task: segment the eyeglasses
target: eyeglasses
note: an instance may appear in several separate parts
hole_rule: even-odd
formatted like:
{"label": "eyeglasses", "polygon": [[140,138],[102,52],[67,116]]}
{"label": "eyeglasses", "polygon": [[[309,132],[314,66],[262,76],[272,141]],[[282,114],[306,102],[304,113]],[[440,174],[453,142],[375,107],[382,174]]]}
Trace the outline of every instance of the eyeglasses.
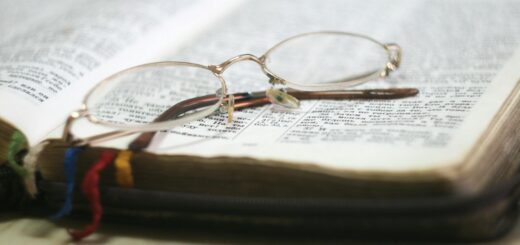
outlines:
{"label": "eyeglasses", "polygon": [[[365,82],[385,77],[398,68],[401,60],[401,50],[397,44],[383,44],[367,36],[353,33],[329,31],[300,34],[286,39],[275,45],[260,57],[249,54],[238,55],[218,65],[203,65],[185,62],[171,61],[152,63],[136,66],[119,72],[101,81],[86,96],[80,109],[72,113],[67,120],[63,136],[64,140],[75,146],[88,145],[139,132],[148,132],[141,135],[130,145],[130,149],[142,149],[148,145],[155,132],[180,126],[209,116],[217,112],[227,113],[228,122],[233,121],[233,113],[235,109],[249,108],[270,103],[287,108],[298,108],[300,100],[323,99],[384,99],[401,98],[416,95],[419,90],[411,88],[353,90],[345,89]],[[241,61],[251,61],[258,64],[272,86],[264,91],[237,93],[229,94],[227,85],[222,75],[231,65]],[[80,118],[86,118],[92,123],[102,125],[113,129],[113,131],[83,138],[76,138],[71,131],[72,122]]]}

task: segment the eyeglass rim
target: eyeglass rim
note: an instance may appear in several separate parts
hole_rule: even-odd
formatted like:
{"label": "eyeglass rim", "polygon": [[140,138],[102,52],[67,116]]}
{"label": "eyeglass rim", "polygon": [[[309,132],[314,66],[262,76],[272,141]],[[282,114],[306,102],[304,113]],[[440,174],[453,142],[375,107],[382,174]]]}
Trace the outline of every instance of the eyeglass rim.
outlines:
{"label": "eyeglass rim", "polygon": [[[394,44],[384,44],[368,36],[356,33],[336,31],[320,31],[316,32],[309,32],[300,34],[284,39],[270,48],[260,57],[248,54],[239,55],[221,64],[228,64],[221,70],[215,68],[219,66],[211,65],[207,66],[195,63],[179,61],[165,61],[148,63],[128,68],[115,73],[97,83],[85,96],[82,103],[81,109],[75,113],[85,117],[92,123],[108,127],[117,130],[123,130],[127,133],[146,132],[162,130],[178,126],[207,117],[212,114],[220,108],[227,94],[227,87],[226,82],[221,75],[226,68],[233,63],[243,60],[250,60],[254,61],[260,65],[264,73],[269,77],[280,79],[289,87],[299,90],[308,91],[315,91],[338,90],[345,89],[364,82],[387,76],[389,73],[398,67],[400,60],[400,49],[398,45]],[[87,105],[87,101],[96,89],[117,77],[126,73],[137,69],[141,69],[153,66],[171,66],[186,66],[205,69],[215,75],[221,83],[221,87],[217,102],[213,105],[189,115],[176,119],[160,122],[151,122],[147,124],[137,125],[126,125],[110,123],[97,118],[89,112]],[[372,42],[382,47],[386,52],[388,56],[388,62],[382,69],[359,79],[336,83],[301,84],[289,81],[278,76],[269,69],[265,62],[270,53],[280,46],[291,40],[305,36],[314,35],[318,35],[323,34],[346,35],[364,39]],[[397,46],[397,59],[394,61],[389,46]],[[70,132],[70,126],[66,131]]]}
{"label": "eyeglass rim", "polygon": [[[227,86],[225,81],[221,75],[213,71],[207,66],[195,63],[176,61],[163,61],[159,62],[148,63],[128,68],[115,73],[108,77],[102,80],[91,89],[89,91],[85,96],[82,102],[82,109],[85,113],[84,115],[87,120],[92,123],[116,129],[134,132],[141,132],[163,130],[169,128],[178,126],[207,117],[217,111],[223,102],[227,94]],[[152,122],[145,124],[138,124],[128,125],[111,123],[100,119],[95,116],[89,111],[88,102],[91,95],[100,87],[127,73],[151,67],[159,67],[161,66],[174,66],[179,67],[181,66],[199,68],[206,70],[217,78],[220,83],[220,88],[215,92],[218,100],[215,104],[189,115],[184,116],[180,118],[161,122]]]}
{"label": "eyeglass rim", "polygon": [[[332,31],[317,31],[315,32],[308,32],[295,35],[285,39],[279,42],[267,50],[259,59],[262,60],[262,68],[265,73],[281,81],[290,88],[307,91],[316,91],[339,90],[354,86],[375,79],[386,77],[391,70],[396,69],[392,66],[397,66],[400,61],[400,49],[399,47],[397,64],[394,64],[392,54],[389,48],[389,44],[386,44],[383,43],[369,36],[352,32]],[[340,35],[363,39],[371,42],[381,47],[386,52],[388,60],[385,64],[382,64],[382,68],[357,79],[333,83],[308,83],[304,84],[288,80],[277,74],[270,69],[266,61],[269,57],[269,55],[288,42],[296,39],[313,35]],[[397,45],[395,44],[390,44],[390,45]]]}

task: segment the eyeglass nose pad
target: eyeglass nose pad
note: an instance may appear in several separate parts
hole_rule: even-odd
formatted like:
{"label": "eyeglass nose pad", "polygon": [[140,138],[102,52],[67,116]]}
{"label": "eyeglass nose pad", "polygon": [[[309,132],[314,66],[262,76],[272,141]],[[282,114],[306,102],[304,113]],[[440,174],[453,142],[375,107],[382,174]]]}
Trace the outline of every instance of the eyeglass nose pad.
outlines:
{"label": "eyeglass nose pad", "polygon": [[234,95],[230,94],[232,95],[228,95],[228,99],[226,105],[227,109],[228,123],[232,123],[233,119],[234,110],[234,106],[235,102]]}
{"label": "eyeglass nose pad", "polygon": [[282,106],[283,107],[293,109],[299,108],[300,103],[299,100],[282,89],[276,88],[270,88],[266,90],[266,96],[271,103]]}

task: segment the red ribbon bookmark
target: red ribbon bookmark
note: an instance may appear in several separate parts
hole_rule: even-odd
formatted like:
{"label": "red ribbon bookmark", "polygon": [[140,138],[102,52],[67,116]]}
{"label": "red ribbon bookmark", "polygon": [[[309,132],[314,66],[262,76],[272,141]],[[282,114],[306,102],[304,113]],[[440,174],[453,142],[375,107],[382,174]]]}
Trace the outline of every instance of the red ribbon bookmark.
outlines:
{"label": "red ribbon bookmark", "polygon": [[90,224],[86,226],[83,230],[73,230],[69,229],[68,232],[72,237],[76,241],[80,240],[88,236],[96,231],[98,227],[101,220],[103,214],[103,210],[100,199],[99,184],[99,173],[104,169],[110,164],[112,163],[116,156],[116,152],[112,150],[104,150],[101,154],[99,160],[95,163],[92,166],[88,171],[85,176],[82,183],[82,191],[86,197],[89,201],[92,214],[92,220]]}

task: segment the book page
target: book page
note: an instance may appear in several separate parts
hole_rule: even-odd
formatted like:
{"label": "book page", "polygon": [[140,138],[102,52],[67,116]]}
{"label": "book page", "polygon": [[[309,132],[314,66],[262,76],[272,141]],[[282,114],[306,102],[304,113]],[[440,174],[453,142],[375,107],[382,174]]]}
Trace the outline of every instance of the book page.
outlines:
{"label": "book page", "polygon": [[[469,2],[441,1],[300,1],[296,4],[292,1],[250,1],[224,20],[215,24],[218,28],[206,33],[171,55],[168,59],[194,62],[202,64],[218,64],[238,54],[251,53],[259,56],[276,43],[295,34],[323,30],[337,30],[364,34],[386,43],[397,43],[403,48],[403,61],[401,67],[387,79],[370,82],[355,88],[416,87],[421,93],[413,98],[379,101],[339,101],[325,100],[303,101],[297,110],[285,111],[269,106],[235,112],[233,125],[226,125],[226,114],[218,113],[211,117],[163,132],[156,137],[149,151],[162,154],[182,154],[211,157],[216,156],[249,157],[316,165],[336,170],[381,171],[426,171],[458,163],[483,132],[519,79],[520,52],[516,51],[520,43],[520,8],[515,2],[473,1]],[[230,92],[259,91],[269,87],[268,80],[256,63],[241,61],[224,73]],[[103,145],[127,148],[123,141],[112,141]],[[81,132],[93,132],[85,128]]]}
{"label": "book page", "polygon": [[155,1],[151,4],[142,1],[50,1],[40,8],[41,2],[37,1],[18,2],[1,2],[10,13],[2,17],[4,21],[0,26],[5,34],[0,40],[0,97],[3,101],[0,105],[0,117],[18,127],[28,138],[31,144],[37,143],[53,129],[62,124],[72,111],[79,109],[82,99],[90,88],[102,79],[123,68],[153,60],[160,60],[168,50],[188,40],[196,33],[231,9],[239,1],[228,1],[216,4],[211,1]]}

